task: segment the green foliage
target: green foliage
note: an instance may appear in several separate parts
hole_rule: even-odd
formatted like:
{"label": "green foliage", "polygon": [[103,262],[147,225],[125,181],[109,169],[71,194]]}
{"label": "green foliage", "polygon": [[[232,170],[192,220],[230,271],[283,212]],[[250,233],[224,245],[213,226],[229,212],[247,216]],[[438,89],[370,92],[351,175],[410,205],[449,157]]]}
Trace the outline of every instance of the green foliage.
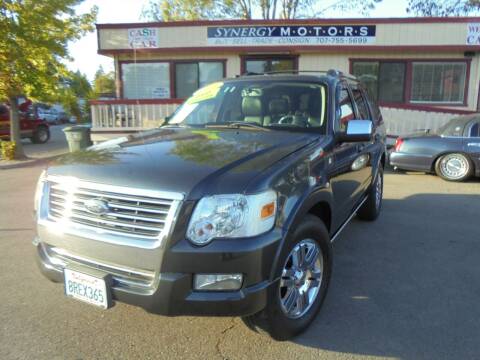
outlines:
{"label": "green foliage", "polygon": [[89,114],[89,108],[83,109],[80,103],[81,100],[85,100],[90,98],[92,93],[92,87],[86,76],[78,71],[76,72],[71,72],[68,77],[64,81],[63,87],[60,89],[58,94],[59,100],[65,110],[71,115],[75,116],[78,122],[84,122],[84,114]]}
{"label": "green foliage", "polygon": [[65,86],[71,90],[78,98],[84,99],[89,97],[92,91],[92,87],[90,83],[85,74],[84,74],[79,71],[71,72],[68,77],[65,81]]}
{"label": "green foliage", "polygon": [[408,13],[412,13],[417,16],[437,17],[460,16],[465,16],[479,14],[480,12],[480,0],[409,0],[407,10]]}
{"label": "green foliage", "polygon": [[2,141],[0,142],[1,148],[1,154],[3,159],[8,160],[13,160],[15,157],[15,153],[16,143],[13,141]]}
{"label": "green foliage", "polygon": [[231,18],[252,19],[255,14],[259,14],[263,19],[274,19],[311,18],[321,16],[328,10],[347,11],[345,10],[357,9],[359,13],[365,14],[376,6],[374,5],[382,0],[340,0],[332,2],[326,6],[325,2],[317,0],[150,0],[148,4],[144,9],[142,15],[146,19],[160,21],[207,19],[220,19]]}
{"label": "green foliage", "polygon": [[97,11],[95,7],[85,14],[77,15],[74,8],[84,0],[0,0],[0,101],[8,101],[11,106],[11,137],[17,144],[15,156],[20,159],[24,156],[20,138],[19,120],[17,104],[18,97],[24,96],[30,99],[42,102],[51,102],[58,101],[60,96],[64,96],[65,90],[64,82],[70,75],[63,61],[70,59],[67,48],[69,42],[78,39],[86,33],[93,30]]}
{"label": "green foliage", "polygon": [[100,67],[95,74],[93,85],[93,94],[94,98],[98,98],[102,94],[115,94],[115,76],[114,72],[110,72],[106,73],[100,65]]}
{"label": "green foliage", "polygon": [[62,59],[70,59],[67,48],[69,42],[78,39],[87,32],[93,30],[97,11],[95,7],[88,13],[80,15],[75,15],[75,6],[80,4],[83,0],[3,0],[0,4],[0,65],[0,99],[7,99],[23,95],[31,99],[48,102],[56,99],[63,79],[70,76]]}

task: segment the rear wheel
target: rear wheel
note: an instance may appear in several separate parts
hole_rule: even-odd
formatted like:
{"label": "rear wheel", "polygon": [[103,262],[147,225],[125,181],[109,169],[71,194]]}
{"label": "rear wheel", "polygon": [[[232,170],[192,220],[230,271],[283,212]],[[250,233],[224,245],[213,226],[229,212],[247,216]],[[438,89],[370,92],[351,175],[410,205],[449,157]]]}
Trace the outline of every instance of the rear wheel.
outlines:
{"label": "rear wheel", "polygon": [[32,136],[31,141],[36,144],[41,144],[45,143],[49,140],[50,136],[50,133],[48,128],[44,126],[39,126],[35,131]]}
{"label": "rear wheel", "polygon": [[435,171],[437,175],[446,180],[451,181],[463,181],[469,178],[472,174],[473,170],[473,166],[469,158],[464,155],[460,153],[451,153],[443,156],[438,159],[435,164]]}
{"label": "rear wheel", "polygon": [[368,194],[368,197],[364,203],[357,212],[357,216],[362,220],[371,221],[375,220],[379,215],[381,210],[383,198],[383,179],[384,181],[383,167],[380,166],[377,173],[375,180],[371,187]]}
{"label": "rear wheel", "polygon": [[260,332],[264,332],[277,340],[285,340],[289,339],[305,330],[314,319],[320,309],[326,295],[330,278],[332,265],[330,240],[327,229],[320,219],[312,215],[307,215],[295,230],[293,234],[286,242],[275,274],[280,279],[277,285],[271,286],[268,291],[268,300],[266,308],[257,314],[243,318],[244,323],[251,329]]}

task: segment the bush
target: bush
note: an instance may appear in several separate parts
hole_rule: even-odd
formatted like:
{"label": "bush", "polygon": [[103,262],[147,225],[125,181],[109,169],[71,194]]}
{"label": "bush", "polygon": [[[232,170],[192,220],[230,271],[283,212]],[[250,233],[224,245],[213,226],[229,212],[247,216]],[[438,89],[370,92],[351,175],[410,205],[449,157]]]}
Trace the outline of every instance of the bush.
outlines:
{"label": "bush", "polygon": [[3,159],[8,160],[13,160],[15,156],[15,152],[16,144],[14,141],[2,141],[1,144],[1,154]]}

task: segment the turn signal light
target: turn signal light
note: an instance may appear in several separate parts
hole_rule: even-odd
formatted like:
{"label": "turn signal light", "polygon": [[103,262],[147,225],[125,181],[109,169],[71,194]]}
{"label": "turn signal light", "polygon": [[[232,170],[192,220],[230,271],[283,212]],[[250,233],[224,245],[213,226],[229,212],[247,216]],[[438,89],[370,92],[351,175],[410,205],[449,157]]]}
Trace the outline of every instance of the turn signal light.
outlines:
{"label": "turn signal light", "polygon": [[261,210],[261,218],[262,220],[268,218],[273,215],[274,215],[275,211],[275,202],[271,202],[263,206]]}

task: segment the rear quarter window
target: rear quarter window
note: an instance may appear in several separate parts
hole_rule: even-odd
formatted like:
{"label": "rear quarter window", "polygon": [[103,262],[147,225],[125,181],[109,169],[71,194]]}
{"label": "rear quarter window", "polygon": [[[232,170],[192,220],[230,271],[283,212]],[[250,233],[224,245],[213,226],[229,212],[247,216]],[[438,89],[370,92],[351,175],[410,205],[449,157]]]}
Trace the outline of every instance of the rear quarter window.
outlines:
{"label": "rear quarter window", "polygon": [[376,101],[368,90],[369,89],[364,89],[364,94],[365,92],[367,102],[370,109],[370,113],[372,117],[372,121],[376,124],[381,124],[383,121],[382,115],[379,107]]}
{"label": "rear quarter window", "polygon": [[480,137],[480,122],[476,122],[478,123],[475,123],[471,126],[469,134],[470,137]]}

